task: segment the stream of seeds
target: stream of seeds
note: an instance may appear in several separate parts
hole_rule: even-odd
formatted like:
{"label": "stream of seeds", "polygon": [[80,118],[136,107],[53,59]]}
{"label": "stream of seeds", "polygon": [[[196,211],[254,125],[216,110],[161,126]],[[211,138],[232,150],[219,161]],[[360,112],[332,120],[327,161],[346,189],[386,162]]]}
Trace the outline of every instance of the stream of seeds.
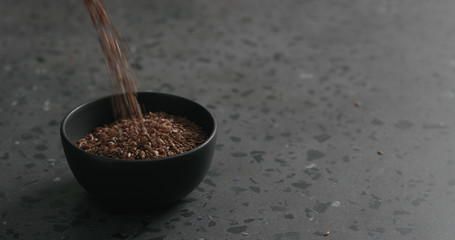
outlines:
{"label": "stream of seeds", "polygon": [[105,59],[106,65],[112,81],[114,93],[117,94],[113,99],[113,108],[116,115],[123,119],[130,118],[142,118],[142,112],[136,96],[137,90],[135,83],[136,74],[131,68],[128,62],[129,52],[128,46],[115,27],[112,23],[106,11],[104,0],[83,0],[90,14],[91,19],[96,30]]}

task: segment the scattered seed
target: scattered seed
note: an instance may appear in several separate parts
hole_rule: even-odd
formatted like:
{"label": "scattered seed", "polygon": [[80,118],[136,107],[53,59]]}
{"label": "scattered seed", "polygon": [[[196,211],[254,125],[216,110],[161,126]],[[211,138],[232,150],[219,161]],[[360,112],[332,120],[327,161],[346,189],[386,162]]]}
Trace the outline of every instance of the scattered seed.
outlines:
{"label": "scattered seed", "polygon": [[325,231],[323,234],[323,236],[327,236],[331,233],[329,231]]}
{"label": "scattered seed", "polygon": [[361,106],[361,102],[357,101],[354,102],[355,107],[360,107]]}
{"label": "scattered seed", "polygon": [[383,151],[379,150],[378,149],[377,154],[382,155],[383,155]]}

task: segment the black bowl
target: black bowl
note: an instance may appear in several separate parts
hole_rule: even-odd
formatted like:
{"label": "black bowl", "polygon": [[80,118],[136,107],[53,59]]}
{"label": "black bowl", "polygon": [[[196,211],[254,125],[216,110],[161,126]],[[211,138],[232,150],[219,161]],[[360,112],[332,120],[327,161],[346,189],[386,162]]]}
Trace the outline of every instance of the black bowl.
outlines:
{"label": "black bowl", "polygon": [[105,202],[117,204],[159,206],[171,204],[183,198],[197,187],[205,176],[210,166],[214,152],[216,142],[217,124],[212,114],[205,108],[197,103],[181,97],[162,93],[138,92],[138,101],[146,112],[163,111],[173,115],[183,116],[194,122],[203,128],[208,135],[207,140],[194,149],[181,154],[165,158],[144,160],[123,160],[98,156],[84,151],[75,146],[76,142],[97,127],[107,123],[111,123],[115,121],[111,100],[111,96],[109,96],[82,104],[66,115],[62,121],[60,129],[61,139],[64,152],[73,174],[82,187],[92,196]]}

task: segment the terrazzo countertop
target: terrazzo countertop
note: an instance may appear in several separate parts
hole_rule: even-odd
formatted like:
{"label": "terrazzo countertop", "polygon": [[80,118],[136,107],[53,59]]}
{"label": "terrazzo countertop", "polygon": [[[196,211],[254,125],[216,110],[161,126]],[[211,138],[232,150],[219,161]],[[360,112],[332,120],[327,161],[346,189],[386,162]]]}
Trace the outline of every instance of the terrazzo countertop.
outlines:
{"label": "terrazzo countertop", "polygon": [[447,0],[365,0],[215,1],[201,0],[131,1],[109,0],[107,4],[114,23],[129,42],[132,52],[131,61],[139,76],[138,87],[140,91],[158,91],[187,97],[208,107],[217,119],[219,126],[217,147],[210,170],[200,185],[183,200],[167,208],[151,211],[134,211],[109,208],[92,200],[74,178],[64,156],[59,137],[59,124],[64,115],[79,104],[110,93],[111,89],[101,50],[83,1],[2,0],[0,6],[0,239],[245,239],[419,239],[451,240],[455,238],[455,34],[455,2]]}

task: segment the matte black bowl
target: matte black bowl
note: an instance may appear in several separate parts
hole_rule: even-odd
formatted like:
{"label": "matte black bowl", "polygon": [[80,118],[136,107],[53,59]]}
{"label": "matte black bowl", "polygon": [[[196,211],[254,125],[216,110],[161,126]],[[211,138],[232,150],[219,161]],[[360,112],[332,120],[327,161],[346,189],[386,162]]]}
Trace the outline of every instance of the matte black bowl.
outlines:
{"label": "matte black bowl", "polygon": [[165,158],[145,160],[122,160],[98,156],[84,151],[75,146],[76,142],[97,127],[107,123],[115,122],[110,96],[88,102],[79,106],[65,116],[61,124],[60,130],[62,145],[69,165],[76,179],[87,192],[98,199],[116,204],[125,204],[159,206],[171,204],[183,198],[197,187],[205,176],[211,163],[215,148],[217,128],[216,122],[212,114],[204,107],[190,100],[177,96],[162,93],[140,92],[137,97],[140,104],[147,112],[163,111],[170,114],[183,116],[191,120],[203,128],[208,135],[208,139],[196,148],[181,154]]}

